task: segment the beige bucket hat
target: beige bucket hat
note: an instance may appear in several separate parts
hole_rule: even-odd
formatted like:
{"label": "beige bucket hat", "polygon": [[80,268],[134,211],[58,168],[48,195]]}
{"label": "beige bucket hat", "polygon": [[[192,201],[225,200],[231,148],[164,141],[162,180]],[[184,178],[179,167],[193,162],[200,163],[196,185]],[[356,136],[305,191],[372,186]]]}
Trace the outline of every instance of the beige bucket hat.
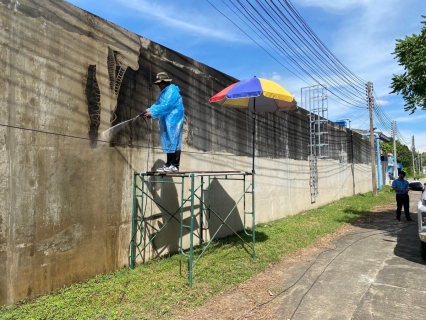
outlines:
{"label": "beige bucket hat", "polygon": [[167,82],[171,82],[173,80],[171,79],[170,79],[166,72],[159,72],[156,77],[156,81],[153,83],[157,84],[163,81]]}

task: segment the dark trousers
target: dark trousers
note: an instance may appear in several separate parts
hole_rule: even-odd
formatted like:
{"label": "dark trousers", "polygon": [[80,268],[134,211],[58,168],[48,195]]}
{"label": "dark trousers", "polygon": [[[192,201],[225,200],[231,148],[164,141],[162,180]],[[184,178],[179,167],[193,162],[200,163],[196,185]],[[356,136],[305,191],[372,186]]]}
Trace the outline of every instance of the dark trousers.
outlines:
{"label": "dark trousers", "polygon": [[401,214],[402,206],[404,206],[404,212],[407,219],[408,220],[410,220],[409,205],[409,198],[408,194],[397,194],[396,196],[397,208],[396,213],[396,217],[399,221],[400,220]]}
{"label": "dark trousers", "polygon": [[174,165],[177,169],[178,167],[179,169],[180,161],[181,150],[179,150],[173,153],[167,153],[167,159],[166,166]]}

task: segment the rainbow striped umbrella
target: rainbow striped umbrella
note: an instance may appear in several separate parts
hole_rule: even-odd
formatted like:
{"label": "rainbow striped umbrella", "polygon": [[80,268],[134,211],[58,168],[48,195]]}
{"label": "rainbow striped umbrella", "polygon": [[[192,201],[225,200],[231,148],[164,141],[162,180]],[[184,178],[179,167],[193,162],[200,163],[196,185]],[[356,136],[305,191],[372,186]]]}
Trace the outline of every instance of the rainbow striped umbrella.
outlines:
{"label": "rainbow striped umbrella", "polygon": [[273,112],[278,110],[283,111],[297,109],[297,104],[294,99],[294,96],[290,94],[287,90],[277,83],[273,81],[261,78],[254,77],[248,79],[242,80],[227,87],[209,99],[210,103],[213,105],[218,105],[226,107],[241,108],[247,108],[254,112]]}
{"label": "rainbow striped umbrella", "polygon": [[248,79],[242,80],[227,87],[209,99],[210,104],[227,107],[240,108],[247,108],[252,111],[253,115],[252,148],[252,173],[255,174],[255,158],[254,160],[255,151],[256,112],[272,112],[279,111],[294,110],[297,108],[297,104],[293,97],[285,88],[273,81],[261,78],[254,77]]}

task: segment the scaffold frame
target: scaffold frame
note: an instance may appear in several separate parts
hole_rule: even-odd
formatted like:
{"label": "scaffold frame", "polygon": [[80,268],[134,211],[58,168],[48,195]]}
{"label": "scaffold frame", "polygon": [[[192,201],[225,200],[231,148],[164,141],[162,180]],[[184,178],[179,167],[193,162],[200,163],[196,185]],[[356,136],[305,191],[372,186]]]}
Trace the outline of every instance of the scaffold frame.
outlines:
{"label": "scaffold frame", "polygon": [[[129,261],[129,268],[134,270],[137,260],[152,243],[159,233],[161,233],[173,218],[180,224],[179,252],[188,259],[188,284],[191,288],[193,281],[193,271],[196,264],[203,255],[223,226],[227,226],[241,241],[251,249],[252,258],[256,258],[255,247],[255,202],[254,173],[239,171],[205,172],[198,171],[194,172],[148,172],[134,173],[133,188],[132,222]],[[224,219],[211,207],[211,184],[214,179],[219,180],[242,181],[242,193],[231,210],[225,214]],[[164,204],[160,203],[148,192],[148,185],[153,183],[166,184],[172,184],[176,185],[180,195],[179,207],[173,212],[166,209]],[[146,241],[144,233],[146,229],[146,222],[145,209],[149,201],[168,214],[168,220]],[[246,235],[251,237],[251,244],[243,239],[234,228],[227,223],[228,218],[234,213],[241,201],[243,202],[243,230]],[[221,220],[221,224],[209,240],[205,241],[203,236],[205,211],[210,220],[211,213]],[[183,249],[184,229],[189,233],[189,248]],[[185,179],[190,179],[189,197],[185,197]],[[184,209],[187,204],[187,216],[189,211],[189,224],[183,224],[186,218]],[[198,214],[199,220],[199,230],[194,230],[195,220]],[[251,231],[247,226],[246,216],[251,216]],[[248,196],[251,196],[251,210],[247,211]],[[201,249],[200,253],[196,256],[193,250],[197,247]],[[196,214],[195,203],[197,199],[199,204],[199,210]],[[198,246],[194,242],[194,238],[198,238]]]}

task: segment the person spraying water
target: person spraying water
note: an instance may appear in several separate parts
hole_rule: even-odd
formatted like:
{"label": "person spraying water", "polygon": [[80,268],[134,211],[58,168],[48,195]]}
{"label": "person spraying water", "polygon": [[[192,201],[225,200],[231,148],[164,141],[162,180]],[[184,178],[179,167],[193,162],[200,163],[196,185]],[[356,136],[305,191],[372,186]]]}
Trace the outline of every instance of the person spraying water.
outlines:
{"label": "person spraying water", "polygon": [[157,172],[175,172],[179,171],[182,144],[184,115],[184,108],[182,98],[178,86],[174,85],[166,72],[159,72],[154,83],[159,87],[160,92],[156,102],[136,118],[140,117],[159,119],[160,137],[163,152],[167,155],[167,161],[164,166],[156,169]]}

